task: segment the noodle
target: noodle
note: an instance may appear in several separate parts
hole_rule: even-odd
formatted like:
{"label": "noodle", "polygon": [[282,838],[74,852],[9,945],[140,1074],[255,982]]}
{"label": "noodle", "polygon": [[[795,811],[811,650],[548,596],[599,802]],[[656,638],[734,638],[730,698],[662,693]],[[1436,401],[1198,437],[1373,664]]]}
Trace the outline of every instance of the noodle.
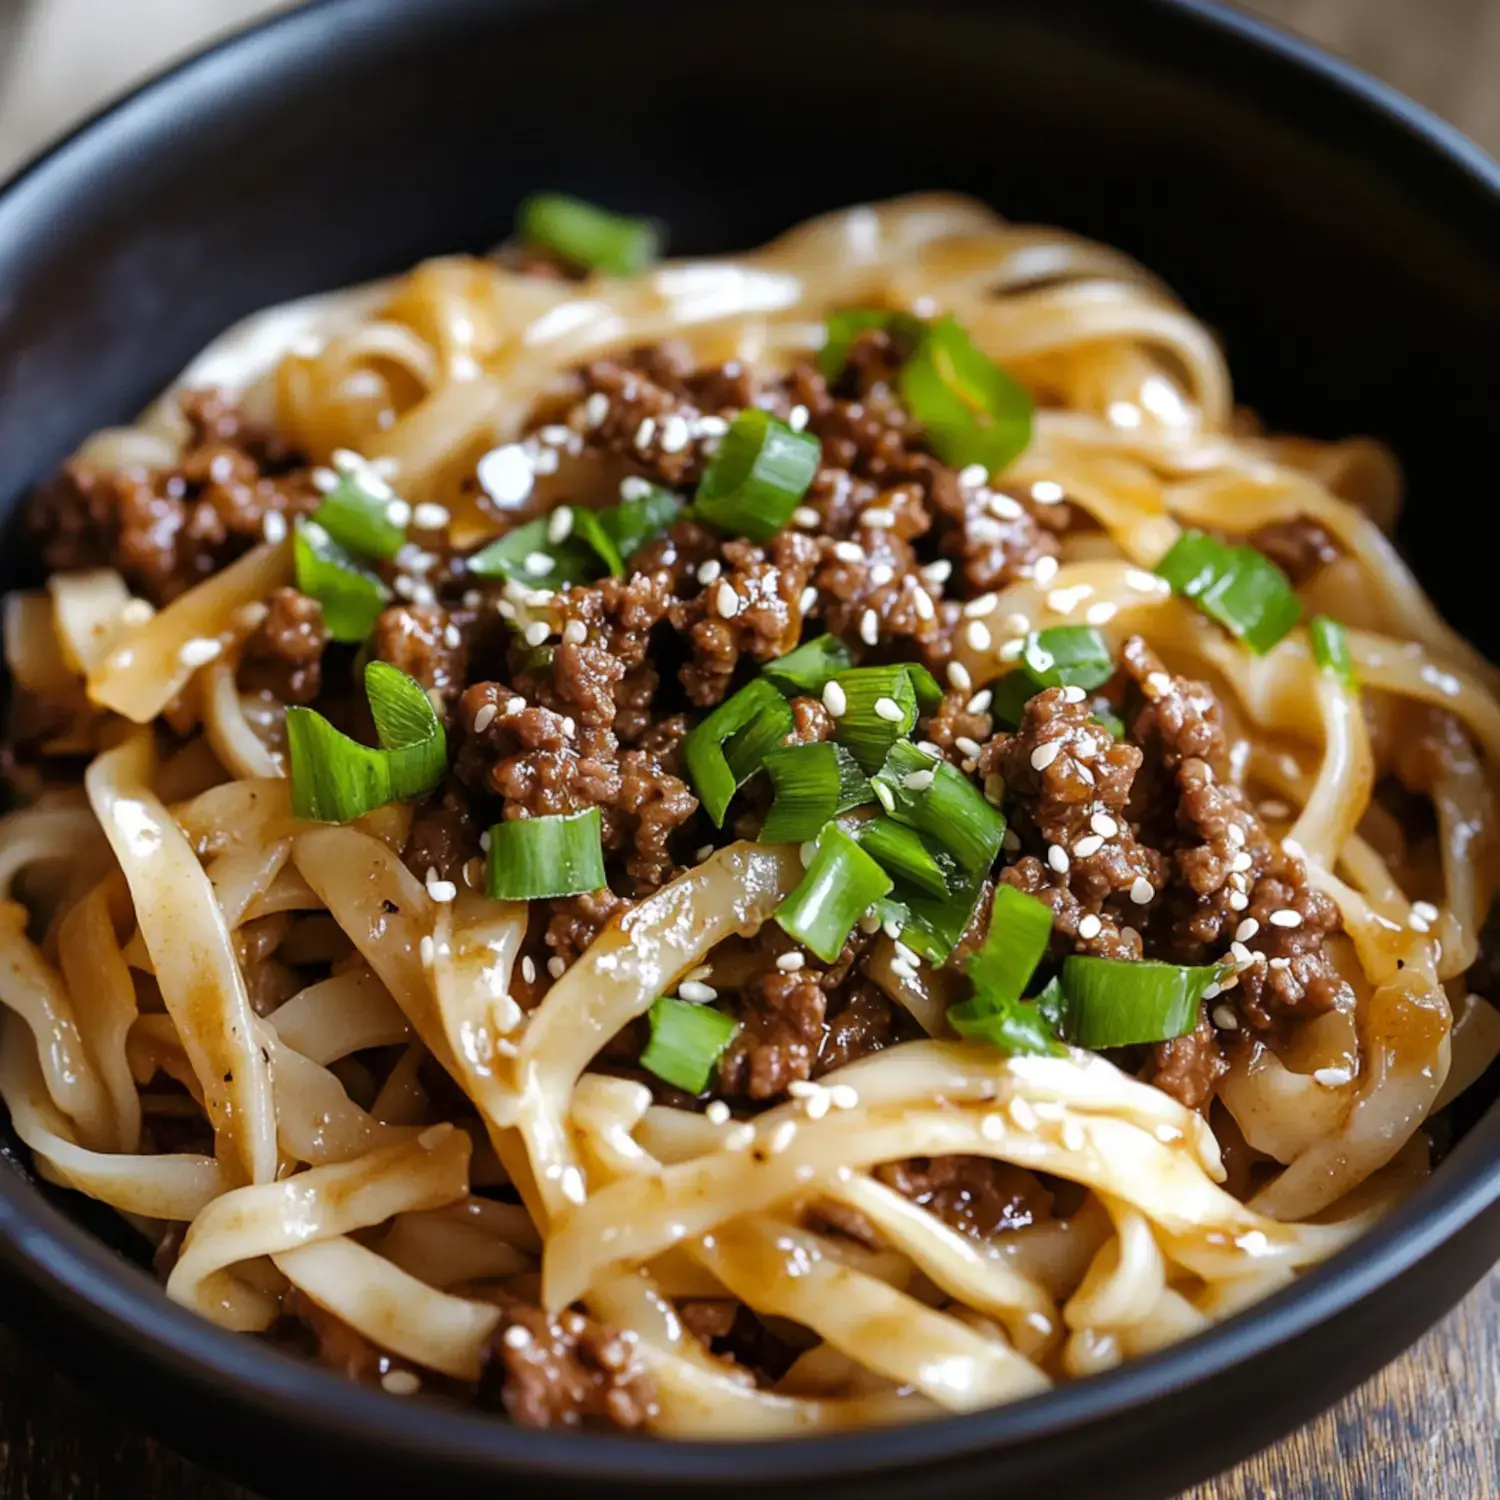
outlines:
{"label": "noodle", "polygon": [[[969,200],[931,194],[820,216],[753,253],[578,278],[557,245],[549,275],[510,248],[268,310],[222,336],[134,426],[97,433],[81,451],[99,487],[74,529],[98,528],[111,481],[147,486],[173,524],[129,534],[123,510],[78,562],[4,601],[14,780],[32,799],[0,823],[0,1093],[41,1177],[109,1204],[161,1246],[170,1297],[224,1327],[318,1348],[405,1396],[430,1383],[528,1422],[610,1423],[690,1438],[768,1437],[933,1417],[1031,1396],[1197,1335],[1340,1251],[1430,1170],[1427,1124],[1500,1056],[1500,1021],[1482,958],[1495,882],[1500,673],[1445,624],[1389,539],[1401,500],[1396,462],[1378,443],[1258,435],[1210,331],[1129,258],[1060,231],[1011,225]],[[442,766],[418,791],[313,822],[298,769],[308,708],[369,747],[380,660],[418,680],[441,728]],[[728,449],[744,412],[817,455],[779,530],[700,505],[635,537],[630,505],[674,513]],[[1136,1013],[1143,956],[1202,976],[1190,1010],[1095,1053],[1079,1048],[1075,958],[1115,975],[1112,1023]],[[879,755],[837,756],[839,800],[804,844],[757,842],[774,790],[753,776],[773,748],[856,747]],[[1167,578],[1180,544],[1271,561],[1299,622],[1251,649],[1244,605]],[[963,783],[965,833],[992,838],[983,868],[963,867],[952,829],[906,815],[942,768],[870,771],[905,741]],[[854,850],[825,908],[869,865],[879,888],[825,942],[797,921],[838,822]],[[1029,900],[1052,924],[1014,995],[992,991],[1002,921]],[[985,426],[1008,399],[1025,402],[1028,438],[1002,461],[953,457],[943,427]],[[706,747],[696,728],[748,683],[783,716],[747,770],[756,717]],[[768,694],[760,670],[826,629],[830,666],[811,687]],[[534,843],[541,819],[597,830],[600,879]],[[360,570],[317,552],[330,491],[367,507],[336,539]],[[341,596],[319,591],[311,550],[375,623],[327,632]],[[1079,641],[1109,664],[1084,687],[1045,642]],[[969,417],[933,407],[911,369],[924,356]],[[843,673],[894,669],[869,709]],[[721,762],[738,798],[710,819],[707,790]],[[930,915],[940,890],[964,904],[945,942]],[[500,537],[505,577],[474,552]],[[835,347],[840,312],[869,323]],[[809,362],[826,337],[844,369]]]}

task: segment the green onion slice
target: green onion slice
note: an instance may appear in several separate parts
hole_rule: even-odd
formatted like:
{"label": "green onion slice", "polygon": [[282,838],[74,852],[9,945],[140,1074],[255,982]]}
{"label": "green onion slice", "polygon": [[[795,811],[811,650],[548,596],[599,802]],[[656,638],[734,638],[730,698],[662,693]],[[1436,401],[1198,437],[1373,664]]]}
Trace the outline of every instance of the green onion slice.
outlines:
{"label": "green onion slice", "polygon": [[446,736],[426,693],[416,681],[386,662],[370,661],[365,668],[365,686],[380,748],[367,747],[343,734],[314,710],[294,706],[287,709],[286,723],[293,811],[296,817],[319,822],[348,823],[377,807],[425,794],[440,782],[447,769]]}
{"label": "green onion slice", "polygon": [[829,383],[836,382],[844,370],[850,349],[861,334],[874,329],[885,330],[913,345],[921,338],[925,325],[909,313],[886,309],[842,309],[828,315],[825,325],[825,339],[817,359],[819,369]]}
{"label": "green onion slice", "polygon": [[854,658],[846,645],[836,636],[828,634],[807,642],[785,655],[766,664],[760,674],[770,680],[786,695],[820,695],[829,680],[852,668]]}
{"label": "green onion slice", "polygon": [[1023,668],[1040,688],[1077,686],[1089,691],[1102,686],[1114,674],[1115,665],[1104,637],[1092,626],[1058,626],[1027,635],[1021,659]]}
{"label": "green onion slice", "polygon": [[538,194],[525,200],[518,211],[517,228],[525,242],[550,250],[573,265],[611,275],[628,276],[647,268],[660,254],[662,236],[657,226],[648,220],[619,215],[566,194]]}
{"label": "green onion slice", "polygon": [[1265,654],[1301,620],[1301,605],[1285,573],[1252,546],[1229,547],[1200,531],[1186,530],[1157,566],[1156,572],[1170,583],[1175,592],[1193,601],[1198,608],[1243,641],[1256,654]]}
{"label": "green onion slice", "polygon": [[999,852],[1007,824],[1002,812],[990,804],[973,784],[954,767],[904,740],[892,745],[884,764],[872,779],[883,807],[892,818],[914,829],[948,852],[963,871],[981,876],[988,872]]}
{"label": "green onion slice", "polygon": [[1061,1013],[1063,1034],[1076,1045],[1092,1049],[1158,1042],[1185,1035],[1195,1029],[1204,992],[1223,975],[1220,965],[1185,967],[1154,961],[1115,960],[1074,955],[1065,960],[1061,975],[1062,997]]}
{"label": "green onion slice", "polygon": [[394,557],[406,541],[406,521],[392,520],[393,516],[409,515],[409,508],[388,490],[378,495],[365,488],[355,474],[343,473],[335,487],[325,495],[313,519],[335,543],[354,555],[367,558],[388,559]]}
{"label": "green onion slice", "polygon": [[1026,704],[1042,690],[1028,671],[1018,665],[993,685],[990,712],[996,723],[1009,728],[1018,727],[1022,721]]}
{"label": "green onion slice", "polygon": [[984,945],[970,958],[967,968],[976,988],[973,997],[948,1009],[948,1021],[960,1035],[986,1042],[1010,1054],[1061,1053],[1054,1023],[1040,1004],[1021,999],[1051,939],[1052,911],[1045,904],[1007,885],[997,886]]}
{"label": "green onion slice", "polygon": [[890,818],[872,818],[861,824],[857,831],[859,844],[894,878],[933,898],[947,900],[949,893],[949,879],[944,865],[952,865],[945,853],[935,850],[913,829]]}
{"label": "green onion slice", "polygon": [[777,909],[774,918],[788,935],[828,963],[836,962],[856,922],[873,903],[891,891],[893,882],[879,863],[836,823],[825,828],[802,881]]}
{"label": "green onion slice", "polygon": [[700,518],[726,532],[758,541],[766,541],[783,527],[816,476],[822,448],[816,436],[794,430],[760,408],[751,407],[738,413],[704,472],[695,496],[695,512]]}
{"label": "green onion slice", "polygon": [[1092,718],[1110,733],[1113,739],[1118,742],[1123,741],[1126,735],[1126,727],[1122,719],[1110,708],[1100,705],[1095,708],[1091,714]]}
{"label": "green onion slice", "polygon": [[930,897],[908,882],[898,882],[893,893],[904,909],[901,919],[902,942],[933,964],[944,964],[969,927],[983,891],[985,876],[982,872],[968,873],[955,867],[951,874],[949,894],[942,898]]}
{"label": "green onion slice", "polygon": [[623,576],[627,561],[649,541],[665,532],[677,519],[685,507],[685,501],[673,491],[651,484],[644,492],[597,512],[574,509],[574,521],[582,536],[594,547],[613,576]]}
{"label": "green onion slice", "polygon": [[1340,622],[1327,616],[1320,615],[1312,618],[1308,628],[1314,658],[1320,668],[1336,677],[1346,688],[1354,688],[1357,684],[1353,660],[1349,649],[1346,629]]}
{"label": "green onion slice", "polygon": [[834,739],[848,747],[867,774],[880,768],[892,746],[910,734],[918,718],[917,696],[910,671],[905,664],[855,668],[839,673],[834,680],[844,699],[843,713],[835,716]]}
{"label": "green onion slice", "polygon": [[978,349],[958,322],[950,315],[929,326],[901,371],[901,389],[906,408],[925,428],[930,446],[945,463],[960,468],[980,463],[991,476],[1004,468],[1030,444],[1034,403],[1025,388]]}
{"label": "green onion slice", "polygon": [[698,797],[716,827],[722,827],[727,810],[738,787],[763,765],[772,748],[778,746],[793,729],[792,713],[785,700],[771,683],[758,677],[718,707],[691,730],[682,743],[683,759]]}
{"label": "green onion slice", "polygon": [[498,822],[490,827],[486,890],[490,897],[502,900],[525,900],[556,897],[601,890],[605,883],[600,809],[595,807],[573,814],[542,816]]}
{"label": "green onion slice", "polygon": [[764,765],[775,790],[774,802],[759,836],[761,842],[803,842],[817,837],[824,825],[844,811],[874,801],[874,794],[866,777],[845,747],[827,742],[774,748],[765,756]]}
{"label": "green onion slice", "polygon": [[1009,1055],[1060,1055],[1065,1051],[1058,1038],[1054,1024],[1045,1008],[1037,1001],[1030,1002],[1018,1000],[987,1007],[978,1006],[977,997],[948,1008],[947,1017],[954,1030],[966,1039],[982,1041]]}
{"label": "green onion slice", "polygon": [[593,545],[575,530],[560,544],[549,541],[551,518],[547,517],[520,525],[470,556],[466,565],[466,572],[483,577],[503,576],[536,589],[556,590],[564,586],[588,582],[599,575],[599,553]]}
{"label": "green onion slice", "polygon": [[379,578],[360,567],[353,556],[337,544],[318,522],[299,517],[295,524],[293,545],[296,587],[320,603],[323,622],[334,640],[360,644],[369,637],[378,617],[392,595]]}
{"label": "green onion slice", "polygon": [[730,1017],[710,1007],[661,996],[653,1004],[649,1013],[650,1040],[640,1057],[640,1064],[665,1082],[694,1095],[702,1093],[707,1087],[715,1067],[738,1029],[737,1023]]}

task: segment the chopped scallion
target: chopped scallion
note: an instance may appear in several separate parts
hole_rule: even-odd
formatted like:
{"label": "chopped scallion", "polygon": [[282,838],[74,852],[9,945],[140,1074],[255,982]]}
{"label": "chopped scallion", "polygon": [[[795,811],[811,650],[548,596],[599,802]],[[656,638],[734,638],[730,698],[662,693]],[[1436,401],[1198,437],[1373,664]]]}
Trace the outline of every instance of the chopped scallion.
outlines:
{"label": "chopped scallion", "polygon": [[892,819],[878,817],[864,821],[857,830],[859,843],[892,877],[906,883],[930,897],[945,901],[949,894],[949,885],[943,864],[949,863],[948,856],[932,848],[915,830]]}
{"label": "chopped scallion", "polygon": [[922,334],[924,325],[910,314],[886,309],[840,309],[828,315],[825,325],[825,338],[817,360],[820,371],[830,383],[836,382],[843,372],[851,347],[861,334],[876,329],[887,331],[909,343],[915,344]]}
{"label": "chopped scallion", "polygon": [[296,586],[302,593],[319,601],[324,625],[334,640],[360,644],[368,638],[391,595],[379,578],[362,568],[353,556],[337,544],[317,522],[299,517],[295,525],[293,548]]}
{"label": "chopped scallion", "polygon": [[486,890],[490,897],[503,900],[528,900],[564,896],[600,890],[605,884],[601,816],[598,806],[574,814],[542,816],[498,822],[490,827]]}
{"label": "chopped scallion", "polygon": [[365,668],[365,686],[380,748],[367,747],[343,734],[314,710],[293,705],[286,712],[286,729],[294,816],[318,822],[348,823],[377,807],[422,795],[438,784],[447,769],[445,733],[426,693],[418,682],[383,661],[371,661]]}
{"label": "chopped scallion", "polygon": [[973,997],[948,1009],[948,1021],[961,1036],[986,1042],[1010,1054],[1061,1053],[1054,1025],[1039,1003],[1023,1001],[1024,991],[1047,948],[1052,932],[1052,912],[1045,904],[1011,886],[997,885],[985,941],[966,966],[976,988]]}
{"label": "chopped scallion", "polygon": [[696,793],[715,826],[722,827],[727,810],[737,788],[760,768],[772,748],[780,744],[793,727],[791,711],[776,688],[763,678],[756,678],[699,722],[682,741],[683,758]]}
{"label": "chopped scallion", "polygon": [[873,778],[883,805],[891,817],[911,827],[948,852],[963,871],[984,877],[997,857],[1007,824],[1005,818],[958,769],[903,740],[891,746],[887,759]]}
{"label": "chopped scallion", "polygon": [[835,823],[825,827],[802,881],[777,909],[774,918],[788,935],[828,963],[836,962],[856,922],[875,901],[891,892],[893,882],[882,867],[854,839]]}
{"label": "chopped scallion", "polygon": [[763,763],[775,790],[774,800],[759,837],[762,842],[803,842],[817,837],[826,823],[843,812],[875,800],[868,780],[846,748],[829,742],[777,747],[767,754]]}
{"label": "chopped scallion", "polygon": [[1169,582],[1175,592],[1193,601],[1197,607],[1242,640],[1256,654],[1265,654],[1301,620],[1301,605],[1286,575],[1268,558],[1251,546],[1228,547],[1200,531],[1186,530],[1156,567],[1157,573]]}
{"label": "chopped scallion", "polygon": [[827,634],[804,643],[785,655],[766,664],[762,669],[762,675],[771,681],[785,694],[817,696],[821,694],[828,681],[853,667],[853,655],[837,636]]}
{"label": "chopped scallion", "polygon": [[881,766],[891,747],[911,733],[918,716],[917,696],[911,674],[906,664],[854,668],[839,673],[836,680],[845,700],[844,712],[835,719],[835,740],[848,747],[867,774]]}
{"label": "chopped scallion", "polygon": [[765,542],[784,526],[817,473],[821,452],[820,441],[811,434],[796,431],[758,407],[743,409],[734,419],[701,478],[693,506],[698,517],[727,533]]}
{"label": "chopped scallion", "polygon": [[731,1017],[710,1007],[668,997],[658,997],[649,1011],[650,1039],[640,1058],[641,1065],[664,1081],[690,1094],[698,1095],[707,1087],[715,1067],[739,1028]]}
{"label": "chopped scallion", "polygon": [[404,513],[405,505],[389,493],[375,494],[365,488],[354,473],[343,473],[339,478],[337,485],[325,495],[313,518],[336,544],[358,557],[385,559],[393,558],[406,541],[406,523],[392,520],[392,515]]}
{"label": "chopped scallion", "polygon": [[1094,1049],[1164,1041],[1187,1034],[1196,1026],[1203,994],[1224,972],[1216,965],[1185,967],[1154,961],[1117,960],[1073,955],[1065,961],[1061,974],[1062,996],[1061,1014],[1063,1034],[1077,1046]]}
{"label": "chopped scallion", "polygon": [[517,216],[517,228],[525,242],[547,249],[573,265],[611,275],[627,276],[643,270],[659,256],[662,236],[656,225],[646,220],[619,215],[566,194],[538,194],[523,201]]}
{"label": "chopped scallion", "polygon": [[1101,686],[1114,674],[1115,665],[1106,642],[1098,630],[1090,626],[1058,626],[1029,634],[1023,647],[1022,666],[1040,688],[1076,686],[1089,691]]}
{"label": "chopped scallion", "polygon": [[977,348],[961,325],[950,315],[928,326],[901,371],[900,384],[905,407],[926,431],[930,445],[944,462],[960,469],[978,463],[991,475],[1003,470],[1030,443],[1034,402],[1024,387]]}
{"label": "chopped scallion", "polygon": [[557,590],[563,586],[584,583],[598,576],[601,571],[599,553],[576,529],[561,543],[549,542],[549,518],[542,518],[516,527],[467,558],[466,571],[480,577],[502,576],[537,589]]}
{"label": "chopped scallion", "polygon": [[1330,617],[1320,615],[1312,617],[1308,628],[1314,657],[1319,667],[1334,676],[1347,688],[1354,688],[1357,684],[1353,660],[1348,646],[1347,633],[1343,625]]}

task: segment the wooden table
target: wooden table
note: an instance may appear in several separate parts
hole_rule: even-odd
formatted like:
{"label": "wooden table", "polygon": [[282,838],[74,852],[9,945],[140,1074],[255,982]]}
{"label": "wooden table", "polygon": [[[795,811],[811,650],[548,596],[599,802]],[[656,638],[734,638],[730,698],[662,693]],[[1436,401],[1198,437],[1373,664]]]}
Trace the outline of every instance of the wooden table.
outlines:
{"label": "wooden table", "polygon": [[[1500,1274],[1499,1270],[1417,1346],[1342,1403],[1295,1434],[1180,1500],[1496,1500],[1500,1495]],[[127,1426],[0,1331],[0,1500],[252,1500],[245,1491],[220,1483]],[[1343,52],[1456,122],[1492,151],[1500,153],[1500,0],[1254,0],[1250,6]],[[162,51],[177,44],[165,21],[206,33],[208,17],[245,15],[257,0],[196,0],[196,14],[178,0],[108,0],[85,13],[94,32],[113,6],[137,28],[148,11],[163,34]],[[52,0],[78,12],[80,0]],[[87,83],[99,91],[95,74],[84,66]],[[11,145],[0,130],[0,156]],[[136,67],[138,49],[125,55]]]}

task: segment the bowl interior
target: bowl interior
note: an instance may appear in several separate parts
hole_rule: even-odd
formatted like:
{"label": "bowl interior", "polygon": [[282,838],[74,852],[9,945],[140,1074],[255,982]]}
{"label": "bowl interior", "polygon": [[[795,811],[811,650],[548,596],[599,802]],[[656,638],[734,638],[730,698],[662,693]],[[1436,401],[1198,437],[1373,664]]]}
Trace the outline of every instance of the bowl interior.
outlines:
{"label": "bowl interior", "polygon": [[[552,186],[667,221],[675,250],[712,251],[752,244],[820,209],[906,191],[947,187],[984,197],[1010,218],[1058,223],[1126,249],[1162,275],[1224,338],[1241,398],[1276,427],[1323,436],[1370,432],[1396,447],[1411,481],[1401,540],[1443,612],[1493,656],[1500,631],[1485,604],[1491,562],[1484,548],[1456,544],[1449,519],[1487,466],[1494,380],[1473,368],[1500,340],[1500,194],[1493,165],[1378,89],[1335,84],[1339,70],[1185,0],[924,0],[763,0],[753,16],[683,0],[426,0],[326,0],[212,54],[96,125],[0,197],[0,514],[93,429],[132,414],[217,332],[249,311],[301,293],[353,282],[449,249],[483,249],[503,236],[524,193]],[[30,571],[14,546],[0,554],[0,579],[7,588]],[[1416,1246],[1396,1227],[1384,1273]],[[1494,1098],[1492,1083],[1464,1105],[1465,1126]],[[222,1342],[208,1329],[196,1347],[222,1362]],[[1157,1389],[1183,1382],[1182,1364]]]}

